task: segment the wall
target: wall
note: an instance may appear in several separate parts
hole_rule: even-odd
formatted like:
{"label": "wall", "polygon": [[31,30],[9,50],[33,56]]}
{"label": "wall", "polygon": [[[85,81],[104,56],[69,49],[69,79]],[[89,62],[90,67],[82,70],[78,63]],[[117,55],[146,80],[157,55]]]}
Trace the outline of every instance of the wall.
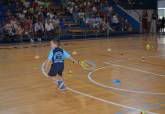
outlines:
{"label": "wall", "polygon": [[158,12],[159,18],[163,18],[161,17],[165,16],[165,0],[159,0],[158,3]]}

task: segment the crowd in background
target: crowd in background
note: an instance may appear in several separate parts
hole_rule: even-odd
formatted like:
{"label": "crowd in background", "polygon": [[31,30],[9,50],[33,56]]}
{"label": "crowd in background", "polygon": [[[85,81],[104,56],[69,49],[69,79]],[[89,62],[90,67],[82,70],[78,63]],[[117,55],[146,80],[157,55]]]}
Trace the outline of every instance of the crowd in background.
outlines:
{"label": "crowd in background", "polygon": [[143,10],[142,14],[140,18],[142,18],[140,20],[142,23],[143,33],[154,33],[161,32],[165,32],[164,28],[165,30],[165,17],[160,17],[162,18],[158,17],[158,16],[156,11],[152,11],[151,15],[150,16],[147,10]]}
{"label": "crowd in background", "polygon": [[[64,20],[71,19],[73,20],[72,26],[74,24],[80,28],[86,26],[93,29],[97,30],[97,32],[106,32],[108,36],[110,32],[133,31],[132,27],[126,18],[124,18],[114,11],[112,7],[108,4],[107,0],[95,0],[91,1],[87,0],[61,0],[62,4],[61,5],[57,5],[52,1],[54,0],[5,0],[6,3],[8,8],[5,14],[5,22],[3,26],[3,34],[8,37],[7,38],[11,39],[16,38],[22,39],[22,37],[24,37],[32,41],[34,39],[30,36],[36,37],[40,41],[44,35],[45,34],[49,36],[54,35],[57,33],[61,33],[65,28],[65,26],[67,22]],[[141,17],[143,32],[152,32],[154,33],[158,31],[163,32],[165,27],[165,20],[164,16],[162,19],[157,19],[157,17],[156,13],[153,13],[151,17],[153,19],[149,20],[148,19],[148,15],[147,11],[144,10]],[[116,0],[116,2],[127,2],[132,4],[133,0]],[[156,24],[158,25],[156,29]]]}
{"label": "crowd in background", "polygon": [[61,33],[63,30],[65,26],[65,19],[70,18],[72,18],[75,24],[80,27],[87,26],[90,28],[95,29],[100,32],[104,31],[105,32],[109,35],[110,32],[121,31],[132,31],[132,27],[131,26],[126,19],[120,16],[115,12],[114,12],[112,6],[108,5],[107,0],[95,0],[91,1],[87,0],[60,0],[62,1],[62,5],[58,5],[54,4],[53,0],[8,0],[4,1],[6,2],[8,8],[5,14],[5,22],[3,26],[3,33],[7,38],[11,40],[15,38],[22,39],[22,37],[25,37],[30,40],[33,41],[32,37],[30,36],[32,35],[37,38],[38,41],[42,40],[43,35],[46,34],[52,34]]}
{"label": "crowd in background", "polygon": [[148,32],[152,33],[156,33],[157,32],[156,28],[157,18],[156,12],[155,14],[153,11],[151,15],[147,10],[142,10],[142,15],[139,16],[141,17],[139,17],[142,24],[143,32],[146,33],[150,33]]}
{"label": "crowd in background", "polygon": [[165,17],[161,17],[163,18],[159,18],[158,21],[158,31],[161,32],[165,32]]}
{"label": "crowd in background", "polygon": [[114,12],[112,7],[108,5],[108,4],[107,0],[95,0],[91,1],[87,0],[65,0],[64,5],[75,18],[74,19],[83,23],[83,22],[88,25],[94,28],[103,30],[116,31],[131,31],[131,29],[132,29],[127,20],[120,16],[116,13]]}
{"label": "crowd in background", "polygon": [[130,6],[142,4],[142,2],[138,0],[114,0],[116,3],[124,5],[130,5]]}
{"label": "crowd in background", "polygon": [[142,9],[140,10],[145,9],[155,9],[156,11],[157,7],[157,0],[113,0],[113,1],[121,6],[125,9],[133,10]]}
{"label": "crowd in background", "polygon": [[[56,10],[56,6],[55,8],[54,5],[52,5],[51,1],[46,0],[42,1],[34,0],[10,0],[7,2],[8,8],[8,9],[6,13],[6,23],[4,24],[4,28],[3,32],[7,35],[12,39],[12,37],[20,36],[24,35],[25,37],[30,38],[30,34],[36,35],[38,36],[38,40],[41,40],[41,38],[44,32],[48,33],[54,33],[60,29],[60,16],[63,12],[63,10]],[[31,40],[33,40],[32,38]]]}

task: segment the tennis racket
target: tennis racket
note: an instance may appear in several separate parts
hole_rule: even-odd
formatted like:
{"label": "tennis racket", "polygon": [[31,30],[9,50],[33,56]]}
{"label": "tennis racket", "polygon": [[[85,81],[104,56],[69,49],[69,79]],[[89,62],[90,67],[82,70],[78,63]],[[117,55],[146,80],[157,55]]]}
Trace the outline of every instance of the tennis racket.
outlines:
{"label": "tennis racket", "polygon": [[96,69],[96,64],[94,62],[85,60],[83,61],[79,61],[80,66],[85,70],[92,71]]}

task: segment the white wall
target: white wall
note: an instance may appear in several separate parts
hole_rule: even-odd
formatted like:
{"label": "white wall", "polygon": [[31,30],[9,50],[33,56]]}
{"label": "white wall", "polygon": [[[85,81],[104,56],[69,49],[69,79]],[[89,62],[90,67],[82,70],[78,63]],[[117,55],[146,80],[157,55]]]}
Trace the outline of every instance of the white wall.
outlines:
{"label": "white wall", "polygon": [[158,8],[165,8],[165,0],[158,0]]}
{"label": "white wall", "polygon": [[158,12],[159,18],[163,18],[161,17],[165,16],[165,0],[159,0],[158,3]]}
{"label": "white wall", "polygon": [[[143,10],[127,10],[128,13],[135,18],[140,21],[142,20]],[[148,16],[148,21],[150,22],[151,21],[151,17],[153,12],[153,10],[147,10]]]}

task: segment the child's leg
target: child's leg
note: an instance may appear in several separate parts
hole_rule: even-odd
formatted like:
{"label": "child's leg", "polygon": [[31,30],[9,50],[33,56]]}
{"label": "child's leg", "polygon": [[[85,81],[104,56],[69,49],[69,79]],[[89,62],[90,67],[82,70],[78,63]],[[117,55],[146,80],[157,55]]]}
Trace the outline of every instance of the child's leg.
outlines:
{"label": "child's leg", "polygon": [[60,75],[55,75],[57,76],[53,76],[49,78],[52,79],[59,89],[64,90],[66,90],[66,87],[65,86],[63,77]]}
{"label": "child's leg", "polygon": [[50,72],[49,71],[50,78],[55,82],[53,83],[57,84],[57,87],[62,90],[65,90],[66,89],[64,84],[64,80],[62,76],[64,68],[63,69],[63,65],[62,67],[58,66],[60,68],[54,67],[52,65]]}
{"label": "child's leg", "polygon": [[59,80],[64,81],[63,77],[61,75],[57,75],[57,80]]}
{"label": "child's leg", "polygon": [[66,90],[66,88],[64,83],[64,79],[63,79],[62,75],[58,75],[57,78],[57,86],[62,90]]}

